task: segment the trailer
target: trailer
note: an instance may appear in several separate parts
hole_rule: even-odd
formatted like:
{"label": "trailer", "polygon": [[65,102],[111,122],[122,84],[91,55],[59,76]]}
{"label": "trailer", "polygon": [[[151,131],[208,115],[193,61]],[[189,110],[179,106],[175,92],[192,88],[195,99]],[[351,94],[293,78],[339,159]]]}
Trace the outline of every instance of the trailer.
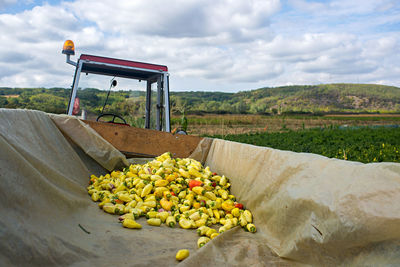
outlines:
{"label": "trailer", "polygon": [[[378,163],[366,164],[335,159],[307,153],[298,153],[216,139],[170,134],[165,119],[160,119],[159,129],[139,129],[118,124],[82,120],[76,116],[48,114],[40,111],[0,109],[0,238],[0,266],[91,266],[95,265],[144,266],[156,265],[203,266],[355,266],[400,266],[400,163]],[[187,229],[149,226],[140,219],[144,229],[137,230],[121,228],[116,216],[104,213],[89,197],[86,190],[91,174],[104,175],[115,170],[122,170],[146,157],[150,159],[168,151],[175,157],[186,157],[197,160],[214,172],[230,178],[231,191],[253,214],[254,224],[258,227],[255,234],[247,233],[237,226],[221,234],[199,249],[196,244],[197,232]],[[189,249],[191,255],[182,262],[175,261],[175,253],[181,249]],[[87,59],[81,59],[77,64],[82,70]],[[102,65],[103,70],[111,66],[102,62],[92,66]],[[71,96],[70,107],[74,103]]]}

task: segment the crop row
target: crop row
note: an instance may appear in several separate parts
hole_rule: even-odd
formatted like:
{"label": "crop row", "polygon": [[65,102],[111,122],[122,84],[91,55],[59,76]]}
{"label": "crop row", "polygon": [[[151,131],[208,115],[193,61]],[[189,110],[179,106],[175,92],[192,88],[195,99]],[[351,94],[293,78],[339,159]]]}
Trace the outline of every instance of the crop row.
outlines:
{"label": "crop row", "polygon": [[356,129],[312,129],[297,131],[289,131],[281,133],[258,133],[250,134],[228,135],[224,136],[218,135],[213,137],[244,143],[298,152],[303,152],[319,154],[328,157],[368,163],[373,162],[400,162],[400,128],[386,128],[382,127],[376,128],[364,127]]}

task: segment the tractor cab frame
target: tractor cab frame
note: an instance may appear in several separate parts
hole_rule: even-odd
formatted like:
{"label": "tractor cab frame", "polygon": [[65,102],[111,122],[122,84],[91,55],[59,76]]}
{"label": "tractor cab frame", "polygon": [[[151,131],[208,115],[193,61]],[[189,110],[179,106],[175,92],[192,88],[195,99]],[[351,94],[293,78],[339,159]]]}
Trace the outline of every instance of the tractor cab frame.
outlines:
{"label": "tractor cab frame", "polygon": [[72,115],[80,78],[82,73],[89,74],[105,75],[115,77],[119,77],[131,79],[135,79],[141,81],[146,81],[146,99],[145,122],[145,128],[150,128],[151,112],[152,84],[157,83],[157,93],[156,116],[155,130],[170,132],[170,112],[169,89],[169,75],[167,66],[140,62],[106,57],[85,54],[81,54],[77,62],[71,61],[70,56],[75,54],[74,43],[68,39],[64,44],[62,53],[66,55],[66,62],[71,65],[75,66],[75,70],[69,102],[67,112],[68,115]]}

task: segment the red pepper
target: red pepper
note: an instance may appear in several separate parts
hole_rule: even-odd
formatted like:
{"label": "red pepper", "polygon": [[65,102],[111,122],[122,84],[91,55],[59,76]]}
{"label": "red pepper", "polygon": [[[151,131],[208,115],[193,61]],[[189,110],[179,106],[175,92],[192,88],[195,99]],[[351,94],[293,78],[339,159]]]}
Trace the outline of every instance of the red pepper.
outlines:
{"label": "red pepper", "polygon": [[202,186],[202,182],[197,180],[190,180],[189,184],[189,188],[192,189],[194,187],[198,186]]}
{"label": "red pepper", "polygon": [[176,196],[176,194],[172,191],[170,192],[172,196]]}
{"label": "red pepper", "polygon": [[214,175],[214,176],[218,174],[215,172],[211,174]]}
{"label": "red pepper", "polygon": [[235,206],[235,208],[243,209],[243,204],[239,203],[236,203]]}
{"label": "red pepper", "polygon": [[212,185],[214,187],[216,187],[217,184],[215,183],[217,182],[213,182]]}

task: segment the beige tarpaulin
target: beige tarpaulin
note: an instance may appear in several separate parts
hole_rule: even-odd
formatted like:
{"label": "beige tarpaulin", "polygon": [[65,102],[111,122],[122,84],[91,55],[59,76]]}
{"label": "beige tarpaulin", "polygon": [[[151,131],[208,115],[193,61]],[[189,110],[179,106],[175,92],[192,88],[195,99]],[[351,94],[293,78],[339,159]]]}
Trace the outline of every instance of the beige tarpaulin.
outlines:
{"label": "beige tarpaulin", "polygon": [[130,230],[122,228],[116,217],[102,212],[86,193],[89,174],[104,174],[106,170],[126,163],[126,159],[98,135],[74,118],[51,115],[36,111],[0,109],[0,265],[100,265],[147,266],[152,264],[169,266],[177,264],[174,258],[177,249],[188,248],[192,255],[180,264],[186,266],[290,266],[304,263],[314,265],[375,265],[400,264],[400,164],[387,163],[375,164],[363,164],[329,159],[315,155],[288,152],[217,140],[207,140],[208,144],[199,147],[196,153],[214,171],[225,174],[231,179],[232,192],[253,211],[258,232],[254,234],[247,233],[237,227],[219,236],[200,249],[196,248],[197,236],[193,230],[147,226],[144,219],[137,220],[144,226],[142,230]]}

